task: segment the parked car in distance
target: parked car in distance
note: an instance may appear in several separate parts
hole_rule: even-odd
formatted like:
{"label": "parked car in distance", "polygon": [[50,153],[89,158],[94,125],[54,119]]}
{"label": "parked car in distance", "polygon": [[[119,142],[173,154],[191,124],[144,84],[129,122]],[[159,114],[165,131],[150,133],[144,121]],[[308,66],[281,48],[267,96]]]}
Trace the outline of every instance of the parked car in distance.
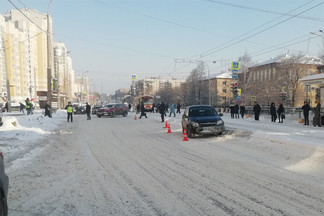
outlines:
{"label": "parked car in distance", "polygon": [[85,114],[86,112],[86,110],[84,106],[75,106],[74,109],[74,114]]}
{"label": "parked car in distance", "polygon": [[99,118],[103,116],[107,116],[114,117],[116,115],[124,115],[122,116],[126,117],[128,113],[128,107],[127,107],[123,104],[108,104],[103,107],[97,110],[97,115]]}
{"label": "parked car in distance", "polygon": [[205,134],[221,135],[225,131],[225,127],[224,122],[221,118],[222,114],[218,114],[216,111],[214,107],[207,105],[193,105],[186,108],[182,117],[182,130],[186,129],[187,134],[189,138],[193,137],[196,134],[200,135]]}
{"label": "parked car in distance", "polygon": [[9,179],[5,172],[3,156],[3,154],[4,153],[0,152],[0,215],[3,216],[7,216],[8,214],[7,197],[8,193]]}
{"label": "parked car in distance", "polygon": [[98,109],[102,107],[101,105],[94,105],[92,108],[92,114],[96,114],[98,110]]}

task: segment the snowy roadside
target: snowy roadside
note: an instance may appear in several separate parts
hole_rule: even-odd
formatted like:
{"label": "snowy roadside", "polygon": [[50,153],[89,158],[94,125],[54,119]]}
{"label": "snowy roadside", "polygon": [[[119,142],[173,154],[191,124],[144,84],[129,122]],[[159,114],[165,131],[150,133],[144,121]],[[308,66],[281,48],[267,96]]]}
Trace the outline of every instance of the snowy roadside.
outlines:
{"label": "snowy roadside", "polygon": [[60,124],[66,120],[66,110],[60,110],[53,114],[53,118],[44,117],[42,110],[34,110],[34,114],[30,115],[22,114],[18,112],[7,113],[3,113],[3,121],[4,123],[2,127],[0,127],[0,149],[4,154],[5,162],[8,163],[20,158],[24,158],[26,154],[34,154],[41,149],[37,148],[39,144],[38,141],[46,138],[46,136],[51,134]]}

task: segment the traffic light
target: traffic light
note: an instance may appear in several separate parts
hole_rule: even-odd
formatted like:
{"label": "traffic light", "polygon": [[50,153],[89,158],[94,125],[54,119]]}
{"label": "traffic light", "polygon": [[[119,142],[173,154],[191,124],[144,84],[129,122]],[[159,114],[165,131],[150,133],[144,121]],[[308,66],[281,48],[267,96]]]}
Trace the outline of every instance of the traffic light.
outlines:
{"label": "traffic light", "polygon": [[234,92],[234,82],[231,82],[231,92]]}
{"label": "traffic light", "polygon": [[233,92],[236,93],[238,92],[238,89],[237,82],[234,82],[233,86],[234,86]]}
{"label": "traffic light", "polygon": [[287,93],[286,92],[282,92],[281,90],[281,94],[282,100],[285,100],[287,95]]}

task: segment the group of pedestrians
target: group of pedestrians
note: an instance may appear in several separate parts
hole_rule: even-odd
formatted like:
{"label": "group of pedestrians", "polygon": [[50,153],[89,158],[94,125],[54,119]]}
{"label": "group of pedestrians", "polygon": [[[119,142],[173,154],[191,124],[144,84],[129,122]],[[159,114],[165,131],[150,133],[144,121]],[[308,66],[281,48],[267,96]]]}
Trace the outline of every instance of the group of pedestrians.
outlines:
{"label": "group of pedestrians", "polygon": [[278,108],[275,107],[275,103],[273,101],[270,106],[270,112],[271,118],[271,122],[276,122],[277,117],[278,119],[278,123],[283,123],[283,121],[285,118],[285,110],[282,103],[279,103],[279,104]]}
{"label": "group of pedestrians", "polygon": [[[270,106],[271,123],[272,122],[277,122],[277,118],[278,119],[278,123],[283,123],[284,119],[286,118],[285,113],[285,109],[282,103],[279,103],[277,108],[274,102],[272,102]],[[237,104],[233,105],[230,106],[230,110],[231,118],[234,118],[239,119],[241,115],[243,119],[246,112],[246,110],[245,106],[243,103],[239,106],[238,102]],[[313,110],[314,116],[313,121],[313,125],[321,127],[321,122],[323,117],[320,116],[320,112],[321,106],[319,102],[320,101],[315,101],[316,105],[316,106]],[[304,120],[304,125],[309,125],[309,112],[311,109],[310,105],[305,101],[303,106],[300,108],[303,110]],[[253,108],[254,117],[256,121],[259,121],[260,116],[261,112],[261,106],[257,103],[259,102],[255,102]]]}
{"label": "group of pedestrians", "polygon": [[[166,103],[162,102],[155,105],[155,102],[153,105],[153,109],[161,115],[161,122],[164,122],[164,118],[168,115],[167,114],[165,114],[169,112],[169,116],[170,118],[173,114],[173,117],[176,117],[176,113],[179,114],[181,114],[181,110],[180,112],[181,107],[180,103],[177,103],[177,106],[175,103],[171,103],[170,107],[169,104],[164,104]],[[141,119],[143,117],[147,118],[147,116],[143,102],[139,103],[141,104],[138,104],[136,108],[137,108],[136,113],[139,113],[140,111],[140,115],[139,119]],[[154,114],[154,111],[153,112]]]}
{"label": "group of pedestrians", "polygon": [[[277,109],[274,102],[272,102],[270,106],[271,123],[272,122],[276,122],[276,121],[278,117],[278,123],[282,123],[285,118],[285,109],[282,103],[279,103],[278,107]],[[316,106],[313,110],[314,115],[313,120],[313,125],[316,126],[321,127],[321,122],[323,117],[320,116],[321,110],[321,105],[319,101],[315,101]],[[307,101],[305,101],[303,106],[301,108],[303,111],[304,121],[304,125],[309,125],[309,113],[311,109],[311,108]],[[255,116],[255,120],[259,120],[259,116],[261,111],[261,107],[260,106],[256,101],[253,109]]]}
{"label": "group of pedestrians", "polygon": [[246,111],[245,106],[243,103],[239,106],[238,104],[232,105],[230,107],[231,118],[235,118],[239,119],[240,118],[240,114],[242,119],[243,119]]}

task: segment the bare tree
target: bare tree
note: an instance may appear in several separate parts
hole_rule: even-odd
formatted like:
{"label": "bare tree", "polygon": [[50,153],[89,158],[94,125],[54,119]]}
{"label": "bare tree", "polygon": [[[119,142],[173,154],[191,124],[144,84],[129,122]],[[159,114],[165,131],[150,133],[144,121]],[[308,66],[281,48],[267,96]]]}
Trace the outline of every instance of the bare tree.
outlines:
{"label": "bare tree", "polygon": [[158,101],[163,101],[165,103],[171,103],[182,102],[183,98],[182,92],[178,89],[180,88],[172,88],[171,87],[161,90],[159,92],[155,93],[160,96],[160,100]]}
{"label": "bare tree", "polygon": [[238,86],[240,90],[241,88],[241,101],[243,101],[245,105],[247,101],[247,95],[246,93],[249,87],[247,83],[247,75],[248,69],[252,64],[252,60],[250,56],[249,56],[247,52],[245,52],[243,56],[239,57],[238,61],[240,62],[239,76],[238,81]]}
{"label": "bare tree", "polygon": [[300,91],[303,86],[301,84],[300,79],[311,73],[310,70],[313,69],[312,71],[316,70],[316,65],[311,61],[315,60],[306,56],[299,55],[297,56],[293,56],[283,61],[279,72],[283,73],[282,74],[282,79],[278,79],[278,83],[281,87],[283,94],[287,94],[284,96],[282,96],[282,98],[290,101],[290,104],[293,108],[295,105],[296,97],[304,97],[304,95],[300,93],[304,91]]}
{"label": "bare tree", "polygon": [[208,85],[208,80],[206,79],[205,72],[205,68],[203,63],[201,63],[193,70],[192,70],[186,81],[186,87],[185,91],[186,93],[184,97],[185,99],[186,104],[190,105],[193,104],[207,104],[208,102],[208,90],[209,92]]}

